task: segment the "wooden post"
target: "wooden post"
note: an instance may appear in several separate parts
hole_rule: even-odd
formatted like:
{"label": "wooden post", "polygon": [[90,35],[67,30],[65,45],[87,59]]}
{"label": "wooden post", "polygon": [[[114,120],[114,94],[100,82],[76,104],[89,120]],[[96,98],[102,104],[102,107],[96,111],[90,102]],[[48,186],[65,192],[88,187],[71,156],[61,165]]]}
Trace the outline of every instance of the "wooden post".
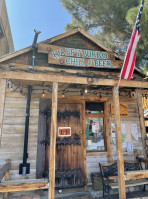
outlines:
{"label": "wooden post", "polygon": [[[8,181],[10,180],[10,169],[9,167],[5,175],[5,180]],[[8,193],[7,191],[4,195],[4,198],[8,198]],[[11,160],[9,159],[7,160],[6,161],[7,164],[11,164]]]}
{"label": "wooden post", "polygon": [[83,124],[82,123],[83,126],[83,138],[82,136],[83,144],[83,149],[84,161],[83,166],[84,164],[84,184],[87,185],[87,175],[86,160],[86,134],[85,130],[86,126],[85,121],[85,101],[83,101],[82,117],[83,119],[82,118]]}
{"label": "wooden post", "polygon": [[114,114],[116,130],[116,144],[117,156],[118,172],[118,176],[119,192],[119,199],[126,199],[125,181],[124,174],[124,168],[123,151],[122,144],[121,133],[121,129],[120,112],[119,95],[119,91],[116,86],[113,89],[113,94],[114,110]]}
{"label": "wooden post", "polygon": [[1,144],[2,130],[3,119],[4,111],[5,100],[6,86],[6,79],[1,79],[0,86],[0,146]]}
{"label": "wooden post", "polygon": [[53,83],[52,94],[52,110],[51,123],[51,127],[50,144],[50,152],[49,169],[49,184],[48,199],[53,199],[55,198],[54,194],[55,196],[55,163],[56,157],[55,159],[56,151],[56,141],[57,125],[57,101],[58,89],[58,85],[57,83]]}
{"label": "wooden post", "polygon": [[111,162],[112,160],[112,149],[111,140],[110,125],[110,110],[109,103],[108,101],[106,102],[105,103],[104,111],[105,115],[105,124],[106,136],[107,154],[108,158],[108,162]]}
{"label": "wooden post", "polygon": [[141,130],[142,142],[143,148],[144,158],[147,158],[146,149],[146,144],[145,140],[146,132],[144,120],[144,114],[143,107],[142,98],[141,94],[137,94],[137,98],[139,111],[140,124]]}

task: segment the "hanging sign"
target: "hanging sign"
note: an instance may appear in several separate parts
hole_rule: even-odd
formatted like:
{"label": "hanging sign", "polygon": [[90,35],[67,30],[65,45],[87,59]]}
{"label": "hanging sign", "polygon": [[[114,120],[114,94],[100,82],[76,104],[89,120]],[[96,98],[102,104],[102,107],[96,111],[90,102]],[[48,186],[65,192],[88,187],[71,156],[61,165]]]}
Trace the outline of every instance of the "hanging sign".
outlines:
{"label": "hanging sign", "polygon": [[[120,103],[120,117],[123,118],[127,118],[128,116],[128,104],[124,103]],[[111,103],[111,115],[112,119],[114,116],[114,112],[113,103]]]}
{"label": "hanging sign", "polygon": [[71,127],[59,127],[58,130],[58,136],[61,137],[71,136]]}
{"label": "hanging sign", "polygon": [[119,60],[115,60],[115,54],[114,52],[98,51],[82,49],[70,48],[65,47],[61,46],[52,45],[46,44],[38,44],[38,52],[44,53],[48,53],[48,63],[52,64],[61,65],[73,66],[86,67],[108,68],[118,68],[122,67],[123,63],[123,61]]}

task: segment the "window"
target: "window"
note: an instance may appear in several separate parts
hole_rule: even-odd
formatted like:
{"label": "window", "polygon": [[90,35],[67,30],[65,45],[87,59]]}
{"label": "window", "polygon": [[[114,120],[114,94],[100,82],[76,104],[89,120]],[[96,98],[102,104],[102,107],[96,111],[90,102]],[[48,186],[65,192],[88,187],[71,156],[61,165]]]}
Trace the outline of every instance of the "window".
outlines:
{"label": "window", "polygon": [[86,111],[85,109],[86,115],[86,150],[89,151],[103,151],[105,150],[104,139],[104,103],[100,102],[86,102]]}

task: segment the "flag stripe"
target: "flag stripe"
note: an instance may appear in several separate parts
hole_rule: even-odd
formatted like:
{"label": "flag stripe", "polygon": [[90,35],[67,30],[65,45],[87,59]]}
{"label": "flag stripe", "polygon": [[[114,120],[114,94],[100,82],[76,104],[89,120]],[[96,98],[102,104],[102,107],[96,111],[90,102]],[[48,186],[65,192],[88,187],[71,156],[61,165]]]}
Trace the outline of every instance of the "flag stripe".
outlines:
{"label": "flag stripe", "polygon": [[130,80],[132,76],[134,69],[136,56],[136,50],[135,52],[132,64],[131,69],[130,71],[127,79]]}
{"label": "flag stripe", "polygon": [[135,36],[137,31],[135,30],[133,30],[133,31],[130,43],[129,44],[128,50],[127,51],[126,58],[124,62],[124,65],[121,72],[121,78],[124,78],[125,76],[125,75],[128,65],[130,59],[130,55],[132,50],[132,48],[134,41]]}
{"label": "flag stripe", "polygon": [[127,79],[128,75],[129,74],[131,69],[131,65],[133,61],[133,58],[136,53],[136,49],[138,41],[139,35],[137,30],[136,33],[135,37],[134,39],[133,37],[134,41],[132,46],[130,46],[131,50],[130,54],[129,57],[130,55],[129,62],[127,62],[127,69],[125,75],[125,79]]}

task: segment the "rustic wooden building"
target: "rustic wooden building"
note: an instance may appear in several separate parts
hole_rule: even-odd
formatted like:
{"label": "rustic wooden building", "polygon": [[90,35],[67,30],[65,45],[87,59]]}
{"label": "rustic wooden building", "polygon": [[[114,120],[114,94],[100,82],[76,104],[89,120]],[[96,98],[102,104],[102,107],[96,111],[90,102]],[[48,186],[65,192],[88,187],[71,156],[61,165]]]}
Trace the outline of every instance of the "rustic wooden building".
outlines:
{"label": "rustic wooden building", "polygon": [[14,51],[13,39],[12,38],[11,31],[9,23],[9,19],[8,17],[6,5],[5,0],[0,0],[0,57],[6,54],[10,53]]}
{"label": "rustic wooden building", "polygon": [[[145,139],[146,132],[144,126],[144,119],[142,103],[142,95],[148,94],[148,80],[144,78],[139,69],[135,68],[133,77],[130,81],[126,80],[121,80],[119,87],[119,93],[115,91],[119,78],[119,74],[123,64],[123,60],[115,53],[80,28],[75,28],[70,31],[46,40],[37,44],[35,55],[35,62],[34,67],[30,67],[32,63],[32,46],[5,56],[0,59],[1,96],[0,123],[0,164],[2,165],[6,159],[11,159],[10,180],[23,179],[37,179],[49,177],[51,193],[50,198],[53,198],[54,191],[53,189],[54,185],[59,188],[72,187],[80,187],[91,183],[91,173],[99,171],[98,162],[103,163],[118,159],[121,170],[119,174],[121,183],[124,179],[124,173],[121,166],[123,159],[134,159],[134,150],[137,150],[141,156],[147,157]],[[30,98],[30,113],[28,112],[29,121],[27,124],[29,128],[27,154],[26,158],[28,166],[26,166],[28,174],[24,175],[21,166],[23,160],[24,144],[24,134],[26,126],[26,104]],[[119,190],[124,199],[125,191],[123,185],[123,190]],[[30,93],[30,97],[28,100],[28,93]]]}

